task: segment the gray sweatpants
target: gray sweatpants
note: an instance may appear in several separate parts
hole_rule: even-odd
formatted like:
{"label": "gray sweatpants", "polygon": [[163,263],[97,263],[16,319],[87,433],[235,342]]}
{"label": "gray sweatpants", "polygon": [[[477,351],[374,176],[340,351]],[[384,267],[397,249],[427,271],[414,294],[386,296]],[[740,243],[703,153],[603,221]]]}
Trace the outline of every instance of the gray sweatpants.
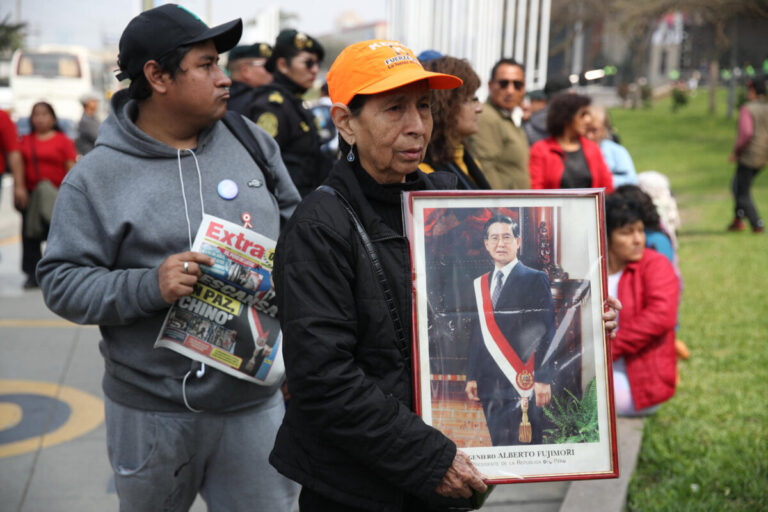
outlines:
{"label": "gray sweatpants", "polygon": [[263,406],[236,413],[218,414],[184,412],[174,413],[143,411],[129,408],[105,399],[108,453],[115,477],[121,512],[188,511],[200,491],[211,512],[260,511],[291,512],[299,490],[299,485],[283,477],[267,462],[284,412],[282,395],[279,391]]}

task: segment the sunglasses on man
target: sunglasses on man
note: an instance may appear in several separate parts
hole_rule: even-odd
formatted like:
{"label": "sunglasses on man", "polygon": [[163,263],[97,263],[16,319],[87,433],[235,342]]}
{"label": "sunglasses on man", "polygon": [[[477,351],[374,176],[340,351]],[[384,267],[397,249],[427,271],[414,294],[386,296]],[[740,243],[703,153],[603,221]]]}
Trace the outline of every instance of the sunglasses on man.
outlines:
{"label": "sunglasses on man", "polygon": [[511,83],[514,86],[515,90],[519,91],[523,89],[525,85],[523,81],[517,80],[511,80],[504,79],[495,81],[499,85],[501,89],[507,89]]}

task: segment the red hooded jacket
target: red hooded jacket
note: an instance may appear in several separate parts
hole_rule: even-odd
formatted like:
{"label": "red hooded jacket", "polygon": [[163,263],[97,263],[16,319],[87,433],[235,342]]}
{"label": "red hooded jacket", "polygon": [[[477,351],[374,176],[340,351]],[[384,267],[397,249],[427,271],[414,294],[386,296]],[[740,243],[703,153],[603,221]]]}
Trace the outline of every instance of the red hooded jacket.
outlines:
{"label": "red hooded jacket", "polygon": [[[532,189],[560,189],[564,170],[564,162],[565,152],[553,136],[535,143],[531,148],[529,168]],[[611,193],[613,189],[613,177],[606,164],[598,145],[582,136],[579,140],[592,177],[591,187],[596,188],[605,187],[607,193]]]}
{"label": "red hooded jacket", "polygon": [[676,380],[676,353],[674,343],[678,309],[679,283],[672,266],[664,256],[651,249],[645,249],[641,260],[627,264],[621,276],[618,287],[618,297],[624,307],[619,313],[619,326],[612,347],[613,360],[624,357],[633,400],[638,410],[660,403],[674,396]]}

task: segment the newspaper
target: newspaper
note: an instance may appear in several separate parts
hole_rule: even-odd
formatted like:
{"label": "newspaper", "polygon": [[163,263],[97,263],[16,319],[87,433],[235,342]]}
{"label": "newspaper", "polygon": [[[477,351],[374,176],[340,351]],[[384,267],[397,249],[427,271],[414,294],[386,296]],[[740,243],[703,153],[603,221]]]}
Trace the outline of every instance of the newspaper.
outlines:
{"label": "newspaper", "polygon": [[212,267],[201,265],[202,275],[195,286],[192,295],[179,298],[170,308],[154,346],[173,350],[187,357],[204,363],[236,377],[261,385],[269,386],[279,382],[285,373],[282,355],[282,337],[277,316],[277,307],[274,302],[275,293],[271,277],[276,242],[249,229],[216,217],[206,214],[195,237],[192,250],[208,255],[216,261]]}

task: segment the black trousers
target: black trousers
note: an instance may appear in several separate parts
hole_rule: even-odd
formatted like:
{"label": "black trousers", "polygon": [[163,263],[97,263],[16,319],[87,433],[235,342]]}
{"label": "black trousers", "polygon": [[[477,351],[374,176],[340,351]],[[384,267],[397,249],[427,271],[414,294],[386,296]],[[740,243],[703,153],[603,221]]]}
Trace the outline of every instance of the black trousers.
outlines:
{"label": "black trousers", "polygon": [[747,217],[750,223],[753,228],[758,227],[763,225],[762,221],[753,202],[751,195],[751,189],[753,181],[761,170],[738,163],[732,183],[732,190],[735,201],[735,217],[740,218]]}
{"label": "black trousers", "polygon": [[537,444],[542,444],[543,438],[543,410],[535,405],[535,396],[533,393],[529,399],[527,415],[532,428],[532,443],[520,443],[519,438],[519,428],[522,418],[522,410],[519,397],[509,398],[506,393],[498,391],[489,397],[480,397],[493,446],[507,446]]}
{"label": "black trousers", "polygon": [[22,214],[22,271],[30,277],[35,277],[35,270],[37,265],[42,258],[42,242],[46,239],[36,239],[25,237],[24,235],[26,223],[26,210]]}

